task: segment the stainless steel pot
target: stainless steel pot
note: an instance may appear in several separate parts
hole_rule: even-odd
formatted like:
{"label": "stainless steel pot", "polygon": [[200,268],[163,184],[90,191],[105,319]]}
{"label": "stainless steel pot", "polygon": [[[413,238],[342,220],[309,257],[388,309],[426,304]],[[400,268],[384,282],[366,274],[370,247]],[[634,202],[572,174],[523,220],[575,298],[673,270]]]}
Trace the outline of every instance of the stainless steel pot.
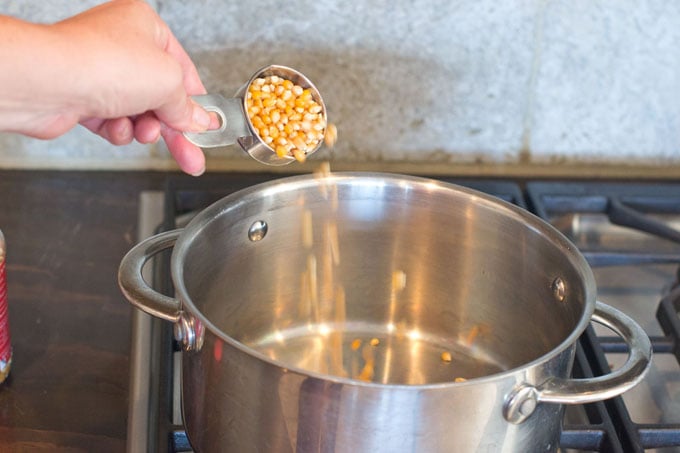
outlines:
{"label": "stainless steel pot", "polygon": [[[201,452],[530,452],[556,450],[559,438],[564,404],[580,404],[609,398],[623,393],[642,379],[651,358],[651,344],[639,326],[621,312],[596,301],[596,288],[590,268],[572,244],[548,224],[524,210],[475,191],[426,179],[386,174],[340,173],[321,180],[311,176],[292,177],[262,184],[228,196],[198,214],[186,228],[157,235],[135,246],[120,263],[119,284],[130,302],[149,313],[175,323],[175,335],[184,344],[182,385],[184,421],[192,447]],[[631,349],[626,364],[609,375],[587,380],[570,379],[576,341],[591,320],[608,326],[626,341]],[[172,246],[171,270],[176,297],[159,295],[142,280],[141,269],[150,256]]]}

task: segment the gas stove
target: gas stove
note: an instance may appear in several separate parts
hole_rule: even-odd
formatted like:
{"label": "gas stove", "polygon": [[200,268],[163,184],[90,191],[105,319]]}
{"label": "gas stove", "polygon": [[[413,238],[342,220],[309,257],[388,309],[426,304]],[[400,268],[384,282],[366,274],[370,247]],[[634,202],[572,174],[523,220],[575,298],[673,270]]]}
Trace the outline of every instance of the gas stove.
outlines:
{"label": "gas stove", "polygon": [[[464,179],[438,176],[434,178],[485,192],[526,209],[549,222],[571,239],[590,263],[596,279],[599,300],[623,311],[640,323],[652,340],[654,355],[650,371],[642,383],[622,396],[601,402],[567,407],[559,451],[635,452],[650,451],[662,453],[680,452],[680,290],[678,271],[680,267],[680,184],[646,182],[624,183],[587,182],[552,182]],[[128,452],[184,452],[192,450],[182,426],[179,373],[182,354],[173,339],[171,325],[134,309],[133,317],[131,357],[130,407],[128,418]],[[140,197],[139,240],[164,230],[184,227],[195,213],[228,194],[251,185],[285,176],[278,174],[234,174],[197,177],[170,177],[165,192],[143,192]],[[604,327],[591,325],[578,342],[573,373],[575,378],[602,375],[622,364],[627,357],[627,346]],[[159,255],[145,271],[146,277],[158,291],[169,294],[173,291],[169,271],[169,252]]]}

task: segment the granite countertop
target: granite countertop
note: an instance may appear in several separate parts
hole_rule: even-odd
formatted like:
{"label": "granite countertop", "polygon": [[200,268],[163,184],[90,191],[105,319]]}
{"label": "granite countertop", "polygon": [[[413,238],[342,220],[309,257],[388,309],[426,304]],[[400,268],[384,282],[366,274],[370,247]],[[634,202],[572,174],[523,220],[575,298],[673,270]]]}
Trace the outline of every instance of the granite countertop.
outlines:
{"label": "granite countertop", "polygon": [[137,222],[138,194],[142,190],[163,188],[165,177],[163,173],[68,172],[0,171],[0,226],[7,240],[7,277],[11,335],[14,355],[10,377],[0,388],[0,451],[66,451],[101,452],[125,450],[128,397],[130,325],[131,308],[118,289],[116,279],[119,260],[135,243]]}

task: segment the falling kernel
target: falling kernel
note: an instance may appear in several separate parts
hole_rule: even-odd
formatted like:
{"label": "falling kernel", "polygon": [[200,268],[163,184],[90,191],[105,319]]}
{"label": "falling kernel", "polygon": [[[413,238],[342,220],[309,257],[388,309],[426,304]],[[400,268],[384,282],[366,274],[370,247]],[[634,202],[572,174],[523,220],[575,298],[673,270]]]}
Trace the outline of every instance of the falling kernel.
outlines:
{"label": "falling kernel", "polygon": [[334,146],[337,140],[337,128],[334,124],[330,123],[331,124],[328,124],[326,128],[326,132],[324,138],[324,142],[329,148]]}
{"label": "falling kernel", "polygon": [[361,346],[362,342],[361,339],[354,339],[351,344],[351,348],[353,351],[357,351]]}
{"label": "falling kernel", "polygon": [[470,347],[479,333],[480,329],[479,325],[474,325],[470,330],[466,338],[466,344]]}
{"label": "falling kernel", "polygon": [[452,357],[450,352],[446,351],[445,351],[441,353],[441,360],[444,362],[450,362],[452,361]]}
{"label": "falling kernel", "polygon": [[298,162],[302,163],[306,161],[306,154],[305,152],[298,149],[294,149],[293,152],[293,154],[295,158]]}
{"label": "falling kernel", "polygon": [[401,270],[395,270],[392,275],[392,290],[399,291],[404,289],[406,285],[406,274]]}
{"label": "falling kernel", "polygon": [[373,346],[378,346],[380,342],[381,341],[377,338],[372,338],[370,341],[370,345]]}

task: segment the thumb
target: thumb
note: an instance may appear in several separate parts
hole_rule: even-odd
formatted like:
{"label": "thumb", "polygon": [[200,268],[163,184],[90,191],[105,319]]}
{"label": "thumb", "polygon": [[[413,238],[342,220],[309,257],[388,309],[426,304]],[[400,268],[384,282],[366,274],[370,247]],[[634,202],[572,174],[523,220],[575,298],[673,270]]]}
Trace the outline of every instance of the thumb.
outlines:
{"label": "thumb", "polygon": [[169,102],[153,111],[159,120],[171,128],[180,131],[199,132],[207,130],[211,124],[211,116],[206,110],[195,102],[184,93],[179,100],[174,102]]}

